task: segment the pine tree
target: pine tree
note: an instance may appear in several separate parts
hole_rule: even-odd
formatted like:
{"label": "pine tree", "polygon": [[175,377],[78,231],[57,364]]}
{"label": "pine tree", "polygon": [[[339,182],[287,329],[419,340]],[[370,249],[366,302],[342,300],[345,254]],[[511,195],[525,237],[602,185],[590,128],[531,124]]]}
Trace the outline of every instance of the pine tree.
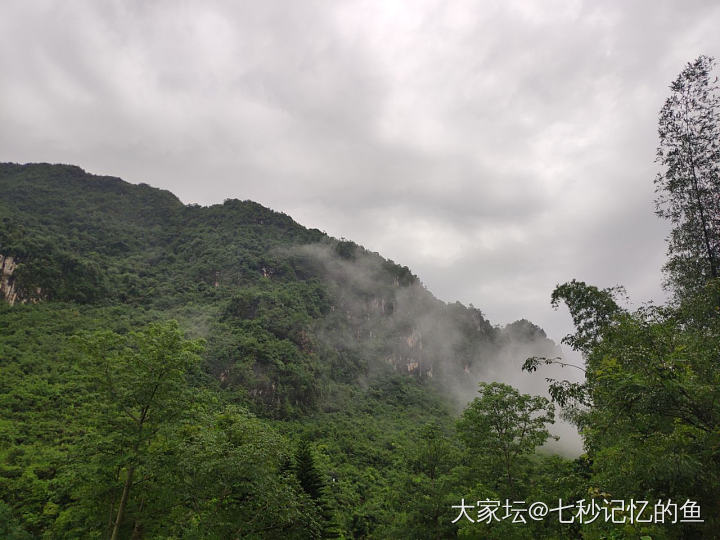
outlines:
{"label": "pine tree", "polygon": [[313,456],[309,441],[306,439],[302,439],[299,444],[295,456],[295,473],[302,488],[313,500],[318,501],[323,496],[324,484],[322,477],[315,464],[314,456]]}
{"label": "pine tree", "polygon": [[680,297],[699,289],[710,279],[717,278],[720,273],[720,91],[717,77],[711,76],[715,65],[714,58],[699,56],[695,61],[690,62],[671,85],[671,94],[660,111],[658,128],[660,140],[657,152],[657,160],[662,168],[655,181],[657,197],[656,202],[656,214],[671,221],[673,227],[669,239],[668,249],[669,259],[665,266],[669,287]]}
{"label": "pine tree", "polygon": [[295,473],[299,483],[303,489],[313,500],[319,509],[322,519],[322,538],[338,538],[341,536],[338,525],[335,519],[334,513],[326,492],[326,486],[321,474],[316,465],[310,443],[307,438],[303,438],[298,445],[295,455]]}

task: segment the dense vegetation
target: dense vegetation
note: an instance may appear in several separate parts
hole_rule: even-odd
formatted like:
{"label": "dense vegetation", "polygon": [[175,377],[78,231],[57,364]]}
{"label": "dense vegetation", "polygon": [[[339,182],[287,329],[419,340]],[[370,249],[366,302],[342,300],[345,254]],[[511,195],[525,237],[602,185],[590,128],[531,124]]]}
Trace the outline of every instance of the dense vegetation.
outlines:
{"label": "dense vegetation", "polygon": [[[662,113],[658,213],[677,227],[669,245],[668,286],[675,293],[673,303],[630,311],[622,307],[621,289],[600,289],[576,280],[556,287],[551,302],[568,306],[577,330],[564,341],[584,355],[585,382],[551,381],[550,394],[563,414],[581,428],[587,454],[573,460],[538,452],[556,415],[553,403],[496,382],[477,383],[489,366],[513,354],[531,356],[524,366],[530,372],[558,362],[558,348],[527,320],[497,329],[476,308],[437,301],[409,270],[344,239],[338,241],[250,201],[229,200],[211,207],[185,206],[169,192],[88,174],[75,166],[0,164],[0,413],[0,538],[654,538],[714,538],[720,528],[720,332],[717,236],[720,210],[711,188],[719,188],[717,142],[703,135],[720,126],[711,59],[701,57],[681,74]],[[506,500],[518,507],[539,501],[555,506],[565,503],[643,500],[649,504],[697,502],[703,522],[629,521],[630,506],[614,513],[617,520],[560,520],[561,511],[542,520],[502,518]],[[480,517],[481,501],[498,502],[496,519]]]}
{"label": "dense vegetation", "polygon": [[[409,270],[345,240],[334,240],[252,202],[231,200],[213,207],[185,206],[169,193],[116,179],[92,176],[74,166],[4,164],[0,166],[0,254],[5,262],[3,292],[7,301],[0,304],[0,356],[2,363],[0,494],[8,535],[58,537],[227,537],[409,536],[408,530],[456,530],[450,519],[451,492],[461,493],[463,485],[445,480],[429,526],[421,508],[409,508],[401,493],[438,488],[409,482],[423,477],[414,453],[428,425],[457,451],[455,461],[446,461],[442,470],[448,473],[464,462],[453,431],[462,389],[470,393],[479,372],[513,346],[550,354],[556,349],[538,328],[523,320],[498,330],[477,309],[436,301]],[[325,487],[308,487],[309,476]]]}

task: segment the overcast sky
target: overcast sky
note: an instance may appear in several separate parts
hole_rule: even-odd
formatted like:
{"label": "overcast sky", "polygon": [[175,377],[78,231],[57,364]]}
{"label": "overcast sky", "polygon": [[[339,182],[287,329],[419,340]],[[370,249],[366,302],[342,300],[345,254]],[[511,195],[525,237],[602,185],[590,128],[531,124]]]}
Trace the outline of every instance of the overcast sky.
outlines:
{"label": "overcast sky", "polygon": [[623,283],[636,303],[663,297],[660,286],[667,227],[653,215],[657,115],[673,78],[698,54],[720,55],[720,4],[716,1],[380,1],[3,1],[0,33],[0,161],[73,163],[95,174],[107,174],[172,190],[186,203],[216,204],[227,198],[252,199],[339,238],[344,236],[411,268],[438,298],[474,304],[498,325],[523,317],[541,324],[555,340],[570,330],[568,315],[549,308],[549,295],[556,284],[575,277],[604,287]]}

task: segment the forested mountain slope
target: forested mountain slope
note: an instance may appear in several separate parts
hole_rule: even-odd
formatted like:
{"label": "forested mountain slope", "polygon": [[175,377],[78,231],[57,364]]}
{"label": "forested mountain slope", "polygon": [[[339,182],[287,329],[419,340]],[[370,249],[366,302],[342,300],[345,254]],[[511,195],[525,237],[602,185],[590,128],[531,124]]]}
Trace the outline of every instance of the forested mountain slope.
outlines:
{"label": "forested mountain slope", "polygon": [[[524,319],[498,329],[476,309],[437,300],[408,269],[343,239],[339,241],[252,202],[232,200],[211,207],[187,206],[165,191],[89,174],[73,166],[0,164],[0,539],[56,538],[267,539],[369,538],[390,539],[637,539],[672,540],[720,538],[720,257],[720,88],[713,58],[701,55],[680,72],[660,113],[656,210],[671,223],[665,272],[669,302],[630,307],[623,286],[601,288],[576,279],[555,286],[550,305],[567,309],[576,329],[561,341],[582,356],[577,366],[563,359],[543,331]],[[537,450],[549,439],[556,404],[581,433],[585,453],[572,460]],[[515,381],[521,365],[539,388],[547,384],[553,403],[498,381]],[[582,379],[553,380],[553,369],[573,366]]]}
{"label": "forested mountain slope", "polygon": [[[489,365],[534,354],[555,355],[557,348],[535,325],[523,320],[502,329],[491,325],[477,308],[438,301],[408,269],[346,240],[337,240],[251,201],[228,200],[215,206],[184,205],[170,192],[87,173],[75,166],[39,164],[0,164],[0,399],[0,505],[11,534],[56,537],[102,536],[117,528],[118,537],[166,534],[170,537],[229,537],[241,530],[246,537],[315,537],[336,529],[349,538],[390,534],[397,517],[414,515],[399,498],[420,437],[428,423],[451,431],[456,414],[473,394]],[[107,358],[126,361],[153,341],[176,337],[204,339],[187,355],[197,355],[186,394],[169,393],[154,428],[146,428],[121,402],[140,403],[135,391],[158,373],[152,370],[136,380],[131,367],[115,373]],[[312,442],[322,482],[333,485],[326,505],[303,499],[313,491],[288,472],[304,461],[291,450],[299,439]],[[454,529],[445,515],[453,503],[433,496],[434,514],[418,518],[417,530]],[[188,484],[194,460],[202,460],[206,475]],[[224,488],[220,479],[231,469],[241,475]],[[140,423],[125,435],[118,418]],[[296,506],[267,508],[292,496]],[[129,443],[138,429],[151,434]],[[133,488],[122,505],[123,485]],[[168,528],[168,512],[173,513],[173,533]],[[161,325],[177,319],[177,329]]]}
{"label": "forested mountain slope", "polygon": [[[72,165],[0,165],[0,254],[5,262],[3,294],[7,302],[62,302],[98,306],[122,305],[146,312],[153,310],[180,320],[189,331],[208,339],[207,366],[224,385],[244,390],[269,413],[281,416],[316,408],[327,385],[336,382],[351,383],[375,373],[390,371],[474,386],[476,373],[519,333],[495,329],[477,309],[437,301],[409,270],[347,241],[333,239],[317,230],[304,228],[286,216],[249,201],[228,200],[212,207],[186,206],[168,192],[114,178],[93,176]],[[520,340],[538,337],[543,348],[552,346],[537,329],[526,323]]]}

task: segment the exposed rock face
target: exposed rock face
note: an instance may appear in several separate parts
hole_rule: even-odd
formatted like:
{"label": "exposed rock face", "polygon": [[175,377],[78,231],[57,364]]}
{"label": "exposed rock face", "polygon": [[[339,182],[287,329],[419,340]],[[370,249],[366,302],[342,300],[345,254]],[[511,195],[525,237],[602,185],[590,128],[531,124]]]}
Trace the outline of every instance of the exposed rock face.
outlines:
{"label": "exposed rock face", "polygon": [[33,292],[28,294],[26,290],[19,287],[14,275],[13,275],[18,265],[18,260],[12,256],[0,254],[0,299],[4,300],[12,306],[17,302],[24,303],[28,302],[35,303],[44,299],[43,290],[39,287],[35,287]]}
{"label": "exposed rock face", "polygon": [[5,300],[12,306],[18,298],[18,293],[12,275],[18,265],[13,256],[5,256],[0,253],[0,293]]}

